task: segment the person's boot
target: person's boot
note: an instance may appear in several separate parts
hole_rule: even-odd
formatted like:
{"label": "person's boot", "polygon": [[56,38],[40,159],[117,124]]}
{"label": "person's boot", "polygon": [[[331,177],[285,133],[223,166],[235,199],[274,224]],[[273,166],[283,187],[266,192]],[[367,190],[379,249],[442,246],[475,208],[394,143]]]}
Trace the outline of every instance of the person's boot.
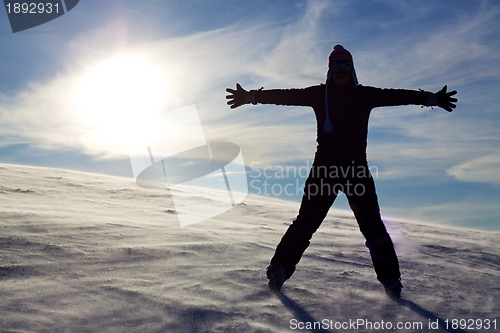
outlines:
{"label": "person's boot", "polygon": [[403,287],[401,282],[399,278],[391,278],[389,279],[388,279],[383,282],[382,283],[384,287],[385,291],[387,295],[388,296],[392,298],[400,298],[401,296],[401,292]]}
{"label": "person's boot", "polygon": [[269,280],[269,286],[270,290],[274,292],[278,292],[280,291],[283,284],[286,280],[287,279],[285,270],[282,266],[274,264],[267,267],[267,276]]}

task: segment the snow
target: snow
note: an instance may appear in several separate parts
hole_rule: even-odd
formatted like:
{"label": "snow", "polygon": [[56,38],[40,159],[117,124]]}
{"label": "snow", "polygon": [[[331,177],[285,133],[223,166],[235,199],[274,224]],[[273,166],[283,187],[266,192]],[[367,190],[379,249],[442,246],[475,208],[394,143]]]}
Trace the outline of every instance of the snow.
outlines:
{"label": "snow", "polygon": [[[0,291],[2,298],[0,309],[0,332],[354,332],[389,331],[380,327],[391,323],[393,332],[494,332],[500,330],[500,250],[498,233],[397,221],[386,221],[400,258],[404,287],[402,300],[389,299],[376,279],[368,252],[352,214],[332,209],[307,250],[293,277],[285,283],[280,295],[268,291],[265,270],[277,244],[298,210],[298,203],[253,196],[249,196],[232,210],[206,221],[180,228],[168,190],[140,188],[130,179],[63,170],[1,164],[0,169]],[[472,319],[465,328],[452,329],[452,319]],[[484,325],[490,319],[490,330],[475,328],[481,319]],[[408,325],[422,324],[408,329],[396,329],[397,322]],[[364,323],[354,330],[352,322]]]}

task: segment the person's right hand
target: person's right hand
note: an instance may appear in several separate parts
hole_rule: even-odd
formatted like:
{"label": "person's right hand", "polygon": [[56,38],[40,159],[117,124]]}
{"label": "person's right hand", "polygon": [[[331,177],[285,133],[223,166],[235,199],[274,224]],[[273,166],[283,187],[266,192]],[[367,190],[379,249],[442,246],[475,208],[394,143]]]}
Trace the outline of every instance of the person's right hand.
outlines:
{"label": "person's right hand", "polygon": [[249,92],[245,90],[237,83],[236,86],[236,90],[235,90],[228,88],[225,90],[231,95],[227,95],[226,98],[228,100],[227,104],[230,105],[231,109],[233,109],[245,104],[250,103],[248,102],[247,101],[247,96]]}

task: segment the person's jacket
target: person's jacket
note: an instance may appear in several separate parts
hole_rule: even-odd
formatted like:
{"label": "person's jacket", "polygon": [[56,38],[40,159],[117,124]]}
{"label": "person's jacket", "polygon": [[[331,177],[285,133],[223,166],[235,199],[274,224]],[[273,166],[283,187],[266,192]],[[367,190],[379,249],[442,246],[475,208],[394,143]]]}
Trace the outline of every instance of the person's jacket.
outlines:
{"label": "person's jacket", "polygon": [[349,163],[353,161],[361,163],[366,160],[366,152],[369,116],[372,109],[378,107],[404,105],[427,105],[427,92],[399,89],[384,89],[359,85],[345,92],[337,91],[333,88],[328,90],[328,106],[329,118],[333,126],[333,131],[329,133],[324,130],[324,125],[326,118],[325,84],[299,89],[271,90],[258,90],[255,95],[255,102],[265,104],[304,106],[311,106],[315,112],[317,123],[317,140],[318,144],[316,158],[325,158],[333,161]]}

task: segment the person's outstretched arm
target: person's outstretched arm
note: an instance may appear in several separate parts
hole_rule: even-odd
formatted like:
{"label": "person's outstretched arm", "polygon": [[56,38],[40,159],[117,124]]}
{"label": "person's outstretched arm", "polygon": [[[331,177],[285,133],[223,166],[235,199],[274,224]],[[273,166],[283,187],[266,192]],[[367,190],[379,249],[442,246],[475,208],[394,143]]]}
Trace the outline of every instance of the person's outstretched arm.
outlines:
{"label": "person's outstretched arm", "polygon": [[364,87],[367,95],[367,100],[371,102],[371,107],[382,107],[386,106],[409,105],[438,106],[450,112],[456,107],[457,98],[451,97],[457,93],[456,91],[447,92],[447,86],[444,86],[440,91],[436,93],[420,90],[421,91],[400,89],[386,89],[370,87]]}
{"label": "person's outstretched arm", "polygon": [[227,87],[226,91],[230,94],[226,96],[228,100],[227,104],[233,109],[245,104],[267,104],[303,106],[312,106],[319,101],[324,101],[324,88],[317,86],[313,86],[305,88],[293,89],[284,89],[262,90],[264,89],[246,91],[237,82],[236,86],[236,90]]}

